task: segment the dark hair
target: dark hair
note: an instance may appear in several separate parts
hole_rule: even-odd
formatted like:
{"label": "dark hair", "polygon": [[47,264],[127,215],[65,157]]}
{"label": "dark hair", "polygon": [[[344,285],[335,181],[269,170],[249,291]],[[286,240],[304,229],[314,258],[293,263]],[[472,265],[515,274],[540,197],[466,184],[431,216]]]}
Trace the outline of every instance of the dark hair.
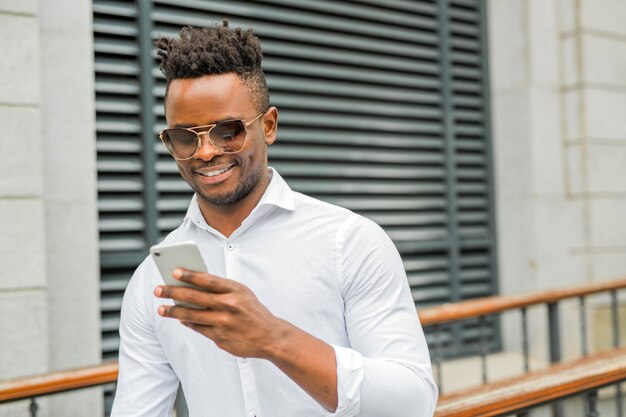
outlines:
{"label": "dark hair", "polygon": [[261,67],[262,59],[262,50],[259,40],[252,32],[252,28],[242,32],[241,28],[232,29],[228,27],[228,20],[224,20],[222,25],[217,25],[203,28],[183,27],[179,34],[179,38],[158,37],[154,42],[157,49],[157,53],[161,60],[160,68],[167,80],[166,96],[171,81],[175,79],[196,78],[206,75],[216,75],[228,73],[236,73],[247,87],[256,103],[257,111],[265,111],[269,106],[269,94],[264,74]]}

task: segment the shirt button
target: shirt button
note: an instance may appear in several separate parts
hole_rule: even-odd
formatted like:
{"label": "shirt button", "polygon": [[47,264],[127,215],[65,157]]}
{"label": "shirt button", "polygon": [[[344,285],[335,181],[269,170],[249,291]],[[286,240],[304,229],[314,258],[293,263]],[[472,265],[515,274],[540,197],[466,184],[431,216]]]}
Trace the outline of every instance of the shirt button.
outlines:
{"label": "shirt button", "polygon": [[233,251],[234,249],[234,245],[232,244],[228,244],[227,246],[227,250],[229,251]]}

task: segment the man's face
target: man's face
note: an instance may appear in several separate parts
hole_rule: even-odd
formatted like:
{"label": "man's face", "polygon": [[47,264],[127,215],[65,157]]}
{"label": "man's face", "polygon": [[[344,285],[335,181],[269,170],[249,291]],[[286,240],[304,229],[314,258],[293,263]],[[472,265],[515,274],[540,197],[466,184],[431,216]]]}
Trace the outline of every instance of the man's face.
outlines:
{"label": "man's face", "polygon": [[[202,146],[191,160],[175,161],[182,176],[201,198],[200,204],[225,205],[239,202],[255,191],[260,197],[262,180],[267,177],[267,145],[273,143],[276,137],[276,126],[277,112],[273,107],[266,114],[250,124],[247,129],[246,143],[240,153],[232,154],[223,154],[210,143],[206,134],[201,134]],[[250,96],[250,91],[236,74],[230,73],[213,76],[205,76],[193,79],[179,79],[171,81],[166,100],[166,116],[168,127],[192,127],[212,124],[227,119],[253,120],[259,113],[256,108],[254,98]]]}

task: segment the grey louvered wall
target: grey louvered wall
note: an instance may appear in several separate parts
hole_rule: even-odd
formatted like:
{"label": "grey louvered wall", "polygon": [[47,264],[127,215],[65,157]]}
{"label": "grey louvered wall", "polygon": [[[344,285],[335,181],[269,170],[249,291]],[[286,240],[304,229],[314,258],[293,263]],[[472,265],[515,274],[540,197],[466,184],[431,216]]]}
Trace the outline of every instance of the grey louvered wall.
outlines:
{"label": "grey louvered wall", "polygon": [[[497,291],[496,262],[489,122],[489,111],[484,6],[481,0],[413,0],[308,1],[282,0],[245,1],[158,0],[116,1],[94,0],[98,168],[102,281],[103,357],[117,356],[119,312],[123,291],[135,266],[146,256],[147,248],[179,224],[190,200],[189,188],[179,177],[175,166],[154,135],[165,126],[162,103],[165,84],[150,44],[156,34],[175,35],[182,25],[204,26],[229,17],[232,26],[253,27],[262,40],[265,54],[264,64],[273,103],[280,109],[279,141],[269,149],[271,162],[294,189],[362,213],[384,226],[402,254],[416,304],[423,306],[493,294]],[[476,351],[477,329],[471,325],[438,332],[448,355]],[[492,347],[497,345],[496,326],[488,327]]]}

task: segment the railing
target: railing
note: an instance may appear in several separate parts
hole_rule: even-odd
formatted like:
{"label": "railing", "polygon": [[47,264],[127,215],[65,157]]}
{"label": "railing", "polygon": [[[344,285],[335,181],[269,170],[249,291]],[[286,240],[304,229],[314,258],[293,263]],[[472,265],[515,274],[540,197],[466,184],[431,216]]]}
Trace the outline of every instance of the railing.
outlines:
{"label": "railing", "polygon": [[[482,384],[488,384],[487,365],[487,334],[486,327],[487,317],[510,311],[519,310],[521,318],[522,349],[524,372],[529,374],[530,366],[528,316],[528,308],[545,305],[547,309],[548,337],[548,354],[550,362],[554,364],[561,362],[561,350],[559,308],[559,303],[565,300],[578,299],[580,323],[580,336],[581,356],[586,358],[589,354],[587,327],[587,298],[593,294],[609,293],[610,299],[612,346],[616,350],[620,344],[618,305],[618,290],[626,288],[626,278],[578,286],[565,289],[547,291],[531,294],[515,296],[495,296],[455,303],[421,310],[419,314],[422,325],[432,329],[431,335],[434,342],[431,348],[431,353],[440,390],[442,390],[442,373],[441,368],[443,359],[441,329],[445,324],[467,320],[478,320],[481,350],[480,355]],[[621,385],[616,383],[616,416],[623,417]],[[552,413],[554,417],[564,416],[562,404],[556,400],[552,405]]]}
{"label": "railing", "polygon": [[[520,296],[495,296],[420,310],[419,314],[423,327],[433,327],[435,342],[441,326],[463,320],[478,319],[482,343],[486,341],[486,317],[513,310],[520,310],[522,321],[522,346],[525,370],[528,374],[506,383],[495,383],[481,386],[475,393],[471,390],[443,396],[436,417],[491,416],[501,416],[519,411],[518,415],[525,415],[528,408],[576,394],[586,392],[588,416],[593,417],[598,415],[595,409],[598,388],[626,380],[626,351],[617,348],[619,344],[618,290],[626,288],[626,278],[561,290],[555,290]],[[565,369],[581,371],[582,362],[577,365],[566,364],[555,365],[539,373],[529,371],[529,346],[527,311],[530,306],[547,305],[548,320],[550,361],[559,362],[561,357],[558,303],[564,299],[579,298],[581,326],[581,355],[590,361],[576,384],[567,383],[575,377],[561,373]],[[32,416],[36,416],[38,407],[36,397],[116,382],[118,370],[117,363],[112,362],[97,366],[21,378],[0,382],[0,403],[26,399],[31,399],[29,408]],[[612,335],[615,350],[611,353],[589,356],[586,332],[586,300],[589,295],[609,292],[611,301]],[[532,400],[525,403],[520,400],[532,388],[540,388],[537,377],[544,380],[551,374],[564,376],[563,381],[553,377],[549,397],[544,396],[541,389],[536,389]],[[436,343],[431,352],[438,380],[441,385],[441,363],[443,358],[441,343]],[[467,414],[466,410],[471,410],[470,405],[477,402],[482,407],[492,406],[490,414]],[[483,383],[488,384],[486,363],[488,352],[482,349],[480,356]],[[610,371],[611,378],[601,378],[609,372],[602,355],[616,354],[610,358],[615,366]],[[508,400],[514,407],[498,408],[497,403],[505,393],[512,395]],[[622,416],[621,389],[616,385],[617,416]],[[554,416],[563,416],[562,408],[558,402],[553,407]],[[506,392],[497,391],[498,386]]]}
{"label": "railing", "polygon": [[621,348],[557,365],[519,377],[486,385],[441,397],[434,417],[488,417],[514,414],[520,417],[528,417],[532,409],[542,405],[576,395],[583,395],[586,405],[585,416],[590,417],[599,417],[597,390],[608,385],[614,385],[626,380],[626,348]]}
{"label": "railing", "polygon": [[97,386],[110,383],[117,381],[118,371],[118,366],[117,362],[109,362],[100,365],[62,371],[48,373],[35,376],[18,378],[5,381],[0,381],[0,404],[25,399],[30,399],[30,403],[29,408],[31,416],[35,417],[39,407],[36,401],[36,397]]}

